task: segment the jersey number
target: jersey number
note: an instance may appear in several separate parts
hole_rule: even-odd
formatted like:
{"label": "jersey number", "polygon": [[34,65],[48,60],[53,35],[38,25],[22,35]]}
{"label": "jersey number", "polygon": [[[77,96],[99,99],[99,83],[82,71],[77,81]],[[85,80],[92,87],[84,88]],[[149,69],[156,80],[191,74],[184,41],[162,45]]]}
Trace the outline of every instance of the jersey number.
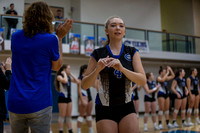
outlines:
{"label": "jersey number", "polygon": [[122,73],[120,71],[116,70],[114,72],[114,76],[115,74],[117,78],[121,78],[122,77]]}

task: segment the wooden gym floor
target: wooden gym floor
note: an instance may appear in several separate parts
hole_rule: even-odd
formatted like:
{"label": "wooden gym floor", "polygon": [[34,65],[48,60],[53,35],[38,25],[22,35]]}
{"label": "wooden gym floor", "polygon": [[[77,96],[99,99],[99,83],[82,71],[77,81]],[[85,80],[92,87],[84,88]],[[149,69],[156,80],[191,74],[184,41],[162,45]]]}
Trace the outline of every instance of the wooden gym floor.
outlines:
{"label": "wooden gym floor", "polygon": [[[148,123],[148,132],[144,132],[147,133],[200,133],[200,125],[193,126],[189,127],[185,127],[170,129],[171,130],[166,129],[166,127],[165,122],[163,117],[163,123],[164,129],[162,130],[155,131],[153,128],[153,124],[150,117],[149,116]],[[57,113],[54,113],[52,119],[52,124],[51,126],[53,133],[58,133],[58,125],[57,121],[58,115]],[[144,130],[143,115],[141,115],[139,119],[139,125],[140,133],[144,133],[143,128]],[[10,126],[9,122],[5,122],[4,125],[4,133],[11,133]],[[87,123],[85,122],[83,122],[82,127],[82,133],[88,133]],[[76,124],[76,119],[73,119],[72,126],[73,124],[73,129],[74,133],[78,132],[77,131]],[[95,120],[94,118],[93,121],[93,128],[95,132],[93,133],[96,133]],[[177,122],[180,126],[181,124],[181,119],[179,115]],[[194,119],[192,116],[192,120],[194,123]],[[66,130],[66,126],[65,129],[65,133],[67,133]],[[172,122],[171,120],[170,118],[170,122]]]}

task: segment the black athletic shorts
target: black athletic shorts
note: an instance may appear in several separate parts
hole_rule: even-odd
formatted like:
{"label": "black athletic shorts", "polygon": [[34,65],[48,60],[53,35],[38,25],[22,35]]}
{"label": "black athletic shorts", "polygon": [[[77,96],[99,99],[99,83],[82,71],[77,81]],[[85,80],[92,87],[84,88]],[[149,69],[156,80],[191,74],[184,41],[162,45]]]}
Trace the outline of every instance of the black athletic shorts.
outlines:
{"label": "black athletic shorts", "polygon": [[66,97],[59,96],[58,101],[58,103],[68,103],[72,102],[71,98],[64,98]]}
{"label": "black athletic shorts", "polygon": [[187,97],[185,94],[185,93],[182,95],[178,92],[181,96],[181,98],[178,98],[176,94],[174,94],[175,99],[183,99]]}
{"label": "black athletic shorts", "polygon": [[191,90],[191,93],[196,96],[200,95],[199,94],[198,90]]}
{"label": "black athletic shorts", "polygon": [[145,95],[144,98],[144,102],[155,102],[157,100],[153,97],[154,98],[151,98]]}
{"label": "black athletic shorts", "polygon": [[161,92],[158,92],[157,97],[157,98],[162,97],[166,99],[170,96],[169,95],[167,92],[166,94]]}
{"label": "black athletic shorts", "polygon": [[121,119],[128,115],[132,113],[135,113],[135,109],[134,106],[133,101],[130,102],[125,104],[114,106],[104,106],[96,104],[95,108],[96,110],[96,122],[100,121],[101,120],[105,120],[107,119],[112,120],[118,123],[119,123]]}
{"label": "black athletic shorts", "polygon": [[136,94],[133,98],[134,101],[139,100],[138,94],[137,96]]}

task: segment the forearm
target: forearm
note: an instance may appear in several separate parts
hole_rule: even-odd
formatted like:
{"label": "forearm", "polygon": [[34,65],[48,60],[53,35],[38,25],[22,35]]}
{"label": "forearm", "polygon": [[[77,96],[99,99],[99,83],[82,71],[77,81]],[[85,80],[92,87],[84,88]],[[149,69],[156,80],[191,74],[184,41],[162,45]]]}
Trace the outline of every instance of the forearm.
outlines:
{"label": "forearm", "polygon": [[82,81],[82,88],[84,89],[88,89],[89,88],[94,84],[99,73],[95,68],[94,71],[93,71],[89,74],[85,76],[84,77]]}
{"label": "forearm", "polygon": [[146,78],[145,74],[141,73],[134,72],[127,69],[123,67],[121,71],[125,76],[133,82],[139,85],[144,86],[146,83]]}

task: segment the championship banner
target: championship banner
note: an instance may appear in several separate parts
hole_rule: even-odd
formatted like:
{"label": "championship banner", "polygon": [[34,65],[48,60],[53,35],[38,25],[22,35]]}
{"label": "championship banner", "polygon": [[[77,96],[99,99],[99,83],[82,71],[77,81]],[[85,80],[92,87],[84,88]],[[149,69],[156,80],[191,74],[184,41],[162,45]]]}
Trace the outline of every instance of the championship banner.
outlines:
{"label": "championship banner", "polygon": [[70,53],[77,54],[79,54],[80,50],[80,36],[81,38],[80,34],[73,33],[69,33],[70,47]]}
{"label": "championship banner", "polygon": [[93,36],[84,36],[85,52],[85,55],[88,56],[90,56],[94,49],[94,45],[95,39]]}
{"label": "championship banner", "polygon": [[98,40],[99,47],[104,47],[104,45],[107,39],[104,37],[99,37]]}
{"label": "championship banner", "polygon": [[124,38],[123,41],[124,45],[125,45],[129,46],[134,47],[140,51],[138,52],[144,53],[148,53],[149,52],[149,48],[148,41],[146,40],[138,40],[134,39]]}
{"label": "championship banner", "polygon": [[3,50],[4,50],[4,28],[0,28],[0,51]]}

